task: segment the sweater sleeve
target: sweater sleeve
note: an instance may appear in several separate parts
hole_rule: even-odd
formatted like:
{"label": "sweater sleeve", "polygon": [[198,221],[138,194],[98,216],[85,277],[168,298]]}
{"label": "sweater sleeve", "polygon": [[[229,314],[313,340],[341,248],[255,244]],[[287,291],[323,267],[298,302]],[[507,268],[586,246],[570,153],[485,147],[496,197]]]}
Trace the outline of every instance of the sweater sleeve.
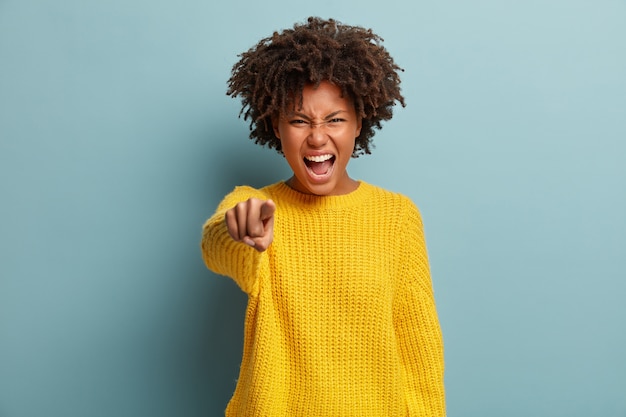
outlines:
{"label": "sweater sleeve", "polygon": [[259,270],[268,262],[266,252],[259,252],[245,244],[232,239],[228,232],[225,221],[225,212],[239,203],[253,197],[263,199],[268,199],[262,192],[250,187],[237,187],[222,200],[214,214],[205,222],[202,232],[201,248],[203,260],[209,269],[218,274],[231,277],[243,291],[254,297],[258,292],[258,282]]}
{"label": "sweater sleeve", "polygon": [[437,315],[421,218],[419,211],[412,202],[407,201],[408,208],[401,225],[401,244],[400,277],[394,305],[394,321],[406,386],[405,392],[409,416],[419,416],[440,417],[445,416],[443,339]]}

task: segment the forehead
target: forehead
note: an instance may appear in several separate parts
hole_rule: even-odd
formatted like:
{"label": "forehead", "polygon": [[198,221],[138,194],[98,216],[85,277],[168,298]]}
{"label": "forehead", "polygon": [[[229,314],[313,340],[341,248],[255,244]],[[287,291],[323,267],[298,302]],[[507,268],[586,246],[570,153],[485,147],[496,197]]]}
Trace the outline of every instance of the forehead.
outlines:
{"label": "forehead", "polygon": [[332,112],[340,110],[349,111],[354,109],[353,101],[349,96],[345,94],[340,87],[327,81],[322,81],[319,85],[311,84],[306,84],[298,94],[287,97],[285,109],[286,113],[297,112],[305,112],[309,111],[317,113],[325,111]]}

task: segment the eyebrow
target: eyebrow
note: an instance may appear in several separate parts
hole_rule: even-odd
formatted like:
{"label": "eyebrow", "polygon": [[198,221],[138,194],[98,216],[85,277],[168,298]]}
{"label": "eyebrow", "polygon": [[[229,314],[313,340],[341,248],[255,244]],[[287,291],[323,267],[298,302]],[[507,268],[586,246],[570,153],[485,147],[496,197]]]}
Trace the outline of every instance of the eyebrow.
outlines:
{"label": "eyebrow", "polygon": [[[323,119],[326,120],[330,119],[336,116],[341,113],[348,113],[348,111],[346,110],[337,110],[325,116]],[[298,112],[294,112],[290,115],[293,117],[294,116],[305,118],[303,119],[311,120],[312,118],[307,115],[303,113]]]}

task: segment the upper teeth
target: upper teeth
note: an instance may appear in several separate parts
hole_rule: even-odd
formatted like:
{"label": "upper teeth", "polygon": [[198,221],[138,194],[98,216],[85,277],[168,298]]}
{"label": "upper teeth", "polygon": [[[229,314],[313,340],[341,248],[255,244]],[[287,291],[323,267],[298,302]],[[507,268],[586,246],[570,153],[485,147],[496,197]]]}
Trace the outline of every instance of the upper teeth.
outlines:
{"label": "upper teeth", "polygon": [[306,159],[313,162],[323,162],[332,158],[332,155],[330,154],[325,154],[327,155],[308,156],[305,157],[305,160]]}

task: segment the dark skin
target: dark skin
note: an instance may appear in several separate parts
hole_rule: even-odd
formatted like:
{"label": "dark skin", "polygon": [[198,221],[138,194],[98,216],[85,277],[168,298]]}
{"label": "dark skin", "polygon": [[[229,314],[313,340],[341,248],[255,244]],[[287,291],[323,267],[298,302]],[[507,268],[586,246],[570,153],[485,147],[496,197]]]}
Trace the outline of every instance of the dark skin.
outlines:
{"label": "dark skin", "polygon": [[361,27],[346,25],[332,19],[327,20],[311,17],[305,22],[261,40],[252,48],[240,55],[241,59],[233,66],[226,93],[232,97],[240,97],[242,101],[241,115],[250,120],[250,138],[259,144],[281,151],[281,142],[275,136],[272,118],[288,109],[297,108],[301,103],[301,93],[305,85],[318,85],[325,80],[338,86],[344,96],[350,99],[354,104],[357,115],[363,120],[363,127],[355,142],[353,157],[370,153],[375,130],[381,128],[381,123],[391,119],[395,103],[405,105],[400,89],[399,73],[403,71],[394,61],[382,44],[382,39],[370,30]]}
{"label": "dark skin", "polygon": [[226,212],[225,219],[229,234],[235,241],[244,243],[255,248],[258,252],[263,252],[269,247],[273,240],[274,213],[276,209],[275,203],[271,200],[263,200],[255,198],[251,198],[246,201],[239,203],[231,209]]}
{"label": "dark skin", "polygon": [[[375,129],[381,128],[381,122],[391,119],[393,106],[398,103],[404,106],[404,99],[400,92],[399,68],[382,45],[382,39],[370,30],[361,27],[345,25],[335,20],[311,17],[305,22],[261,40],[256,45],[240,55],[240,60],[233,67],[231,76],[228,82],[228,95],[241,98],[243,119],[250,119],[250,138],[260,145],[265,145],[282,153],[282,142],[276,135],[276,121],[278,116],[302,105],[302,92],[306,85],[318,86],[327,81],[337,86],[343,96],[349,99],[362,125],[354,142],[352,157],[370,153]],[[225,221],[229,234],[235,241],[242,242],[261,252],[267,250],[273,239],[274,213],[277,207],[273,201],[252,198],[237,205],[226,212]]]}

